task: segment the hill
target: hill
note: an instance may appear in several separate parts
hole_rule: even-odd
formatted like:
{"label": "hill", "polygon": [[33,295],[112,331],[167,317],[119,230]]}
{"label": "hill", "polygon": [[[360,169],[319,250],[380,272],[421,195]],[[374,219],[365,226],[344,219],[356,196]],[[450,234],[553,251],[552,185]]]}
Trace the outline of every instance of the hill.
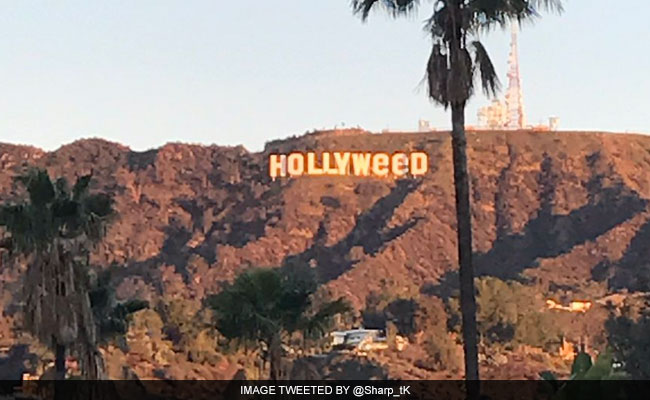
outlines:
{"label": "hill", "polygon": [[[113,194],[120,216],[92,257],[94,265],[118,265],[120,272],[115,282],[120,298],[169,296],[200,300],[249,266],[276,266],[295,261],[311,264],[333,295],[344,295],[360,310],[371,292],[390,292],[393,296],[436,295],[443,298],[454,290],[453,272],[457,265],[450,137],[447,132],[370,134],[360,130],[346,134],[313,134],[268,143],[263,152],[251,154],[242,147],[203,146],[175,143],[145,152],[135,152],[118,144],[96,139],[80,140],[49,153],[29,147],[0,144],[0,199],[11,201],[22,194],[11,178],[29,166],[46,167],[53,176],[75,177],[92,171],[95,177],[93,189]],[[592,283],[600,285],[602,294],[622,289],[647,291],[650,280],[650,210],[647,203],[650,198],[650,136],[586,132],[469,132],[468,153],[471,178],[475,257],[478,273],[508,279],[525,276],[544,292],[561,286],[579,292]],[[267,154],[296,150],[345,150],[374,151],[423,150],[429,154],[429,172],[423,178],[398,180],[350,177],[311,177],[271,180],[267,172]],[[0,270],[4,286],[0,291],[5,308],[10,309],[11,295],[18,290],[18,272],[4,266]]]}

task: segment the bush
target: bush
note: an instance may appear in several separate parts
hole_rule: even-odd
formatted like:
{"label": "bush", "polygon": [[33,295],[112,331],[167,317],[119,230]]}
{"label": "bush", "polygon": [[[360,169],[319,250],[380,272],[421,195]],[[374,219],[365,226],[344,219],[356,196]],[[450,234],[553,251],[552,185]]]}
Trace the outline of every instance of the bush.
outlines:
{"label": "bush", "polygon": [[542,347],[550,342],[557,341],[562,335],[560,328],[555,322],[553,316],[547,312],[532,312],[532,313],[524,315],[518,320],[515,330],[514,340],[518,343],[526,344],[531,346]]}
{"label": "bush", "polygon": [[457,347],[455,342],[442,324],[427,333],[424,342],[424,348],[428,358],[425,363],[428,369],[439,371],[445,370],[455,372],[461,368],[461,362]]}
{"label": "bush", "polygon": [[[544,300],[535,287],[512,281],[505,281],[492,277],[476,278],[477,296],[477,316],[479,331],[483,338],[491,342],[502,343],[514,342],[538,347],[542,347],[550,342],[558,340],[562,334],[557,315],[545,309]],[[459,321],[460,309],[457,297],[449,300],[449,308],[452,315],[452,320]]]}

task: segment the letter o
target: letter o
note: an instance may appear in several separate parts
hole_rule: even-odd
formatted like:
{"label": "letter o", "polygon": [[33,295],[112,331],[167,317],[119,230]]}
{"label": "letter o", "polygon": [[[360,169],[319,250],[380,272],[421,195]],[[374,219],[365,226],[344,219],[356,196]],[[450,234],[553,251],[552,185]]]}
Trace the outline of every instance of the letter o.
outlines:
{"label": "letter o", "polygon": [[287,171],[290,176],[299,176],[303,174],[305,166],[305,162],[303,154],[299,153],[291,153],[287,158]]}

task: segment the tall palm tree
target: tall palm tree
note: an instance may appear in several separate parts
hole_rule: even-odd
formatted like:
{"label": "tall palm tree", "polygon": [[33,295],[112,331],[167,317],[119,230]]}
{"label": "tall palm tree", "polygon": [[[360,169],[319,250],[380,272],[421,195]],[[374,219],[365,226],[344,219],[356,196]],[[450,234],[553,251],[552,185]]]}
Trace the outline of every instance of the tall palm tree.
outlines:
{"label": "tall palm tree", "polygon": [[[452,125],[452,144],[457,223],[457,231],[463,336],[464,342],[466,380],[479,380],[478,363],[475,291],[473,282],[471,217],[464,117],[465,106],[474,92],[474,82],[478,76],[483,91],[489,96],[495,95],[499,88],[499,82],[494,67],[486,50],[478,39],[479,33],[498,26],[505,27],[509,22],[531,20],[538,16],[538,9],[562,11],[561,0],[433,0],[433,14],[425,23],[425,30],[431,36],[433,44],[426,70],[429,98],[446,109],[451,107]],[[416,11],[421,2],[417,0],[352,0],[353,11],[365,21],[373,8],[382,8],[395,18]]]}
{"label": "tall palm tree", "polygon": [[102,238],[105,232],[105,224],[114,213],[111,199],[105,194],[89,194],[91,175],[80,177],[71,189],[64,177],[52,182],[47,172],[43,170],[33,170],[15,179],[25,186],[28,198],[25,202],[0,205],[0,225],[7,236],[3,242],[13,253],[14,259],[26,266],[24,289],[25,305],[23,327],[41,341],[49,346],[55,354],[55,372],[57,381],[65,378],[65,358],[68,351],[73,349],[78,356],[84,377],[88,379],[101,379],[103,375],[102,360],[96,346],[96,329],[88,293],[88,280],[89,246]]}

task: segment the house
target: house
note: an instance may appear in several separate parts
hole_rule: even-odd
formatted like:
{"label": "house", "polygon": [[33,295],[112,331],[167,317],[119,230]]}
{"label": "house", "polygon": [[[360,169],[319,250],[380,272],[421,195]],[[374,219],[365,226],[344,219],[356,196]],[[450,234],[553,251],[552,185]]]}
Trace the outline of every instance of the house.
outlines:
{"label": "house", "polygon": [[580,312],[584,313],[590,309],[592,305],[591,301],[572,301],[569,306],[571,312]]}
{"label": "house", "polygon": [[381,330],[373,329],[354,329],[352,330],[331,332],[332,342],[332,347],[357,347],[362,342],[370,337],[374,341],[380,341],[383,339],[385,342],[385,337],[383,337]]}
{"label": "house", "polygon": [[[363,356],[369,352],[385,350],[390,346],[383,330],[373,329],[355,329],[345,331],[335,331],[330,334],[332,340],[331,344],[334,349],[339,349],[350,350],[355,353]],[[398,335],[395,338],[395,347],[398,351],[402,351],[408,344],[408,340]]]}
{"label": "house", "polygon": [[592,305],[592,301],[571,301],[568,306],[562,305],[551,299],[548,299],[546,302],[548,309],[560,310],[565,311],[577,313],[585,313],[590,309]]}

